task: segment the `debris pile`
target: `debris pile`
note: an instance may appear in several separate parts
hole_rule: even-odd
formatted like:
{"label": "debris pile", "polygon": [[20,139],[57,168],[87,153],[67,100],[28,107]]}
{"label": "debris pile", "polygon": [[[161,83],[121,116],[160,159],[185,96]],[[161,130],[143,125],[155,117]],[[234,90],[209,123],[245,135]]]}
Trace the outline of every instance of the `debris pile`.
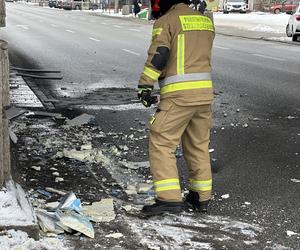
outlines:
{"label": "debris pile", "polygon": [[[59,234],[63,234],[64,232],[71,233],[77,232],[75,233],[83,234],[91,238],[95,238],[93,226],[91,222],[109,222],[115,219],[115,214],[113,204],[113,199],[102,199],[101,201],[92,203],[91,205],[81,205],[81,202],[72,191],[61,198],[59,203],[55,202],[47,203],[42,206],[45,208],[40,208],[36,209],[36,214],[41,231],[47,236],[55,236]],[[36,191],[47,197],[51,197],[51,193],[39,189]]]}

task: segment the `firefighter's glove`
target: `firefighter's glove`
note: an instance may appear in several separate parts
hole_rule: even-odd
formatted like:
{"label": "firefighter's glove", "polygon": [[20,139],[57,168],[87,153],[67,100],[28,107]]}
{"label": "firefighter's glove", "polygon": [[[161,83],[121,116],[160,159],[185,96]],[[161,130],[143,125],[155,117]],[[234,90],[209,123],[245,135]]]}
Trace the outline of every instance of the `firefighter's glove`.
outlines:
{"label": "firefighter's glove", "polygon": [[142,103],[145,107],[150,107],[153,103],[153,96],[152,98],[151,94],[153,87],[151,86],[143,85],[139,85],[138,88],[138,98]]}

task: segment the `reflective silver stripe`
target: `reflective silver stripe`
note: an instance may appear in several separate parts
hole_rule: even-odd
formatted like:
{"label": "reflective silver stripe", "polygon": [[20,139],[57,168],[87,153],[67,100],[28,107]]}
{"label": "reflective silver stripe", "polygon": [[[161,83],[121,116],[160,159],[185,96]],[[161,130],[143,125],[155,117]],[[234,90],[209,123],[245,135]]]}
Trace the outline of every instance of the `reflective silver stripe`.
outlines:
{"label": "reflective silver stripe", "polygon": [[179,82],[192,81],[210,80],[211,80],[211,73],[192,73],[188,74],[176,75],[165,78],[164,79],[159,81],[159,84],[160,88],[161,88],[167,85]]}

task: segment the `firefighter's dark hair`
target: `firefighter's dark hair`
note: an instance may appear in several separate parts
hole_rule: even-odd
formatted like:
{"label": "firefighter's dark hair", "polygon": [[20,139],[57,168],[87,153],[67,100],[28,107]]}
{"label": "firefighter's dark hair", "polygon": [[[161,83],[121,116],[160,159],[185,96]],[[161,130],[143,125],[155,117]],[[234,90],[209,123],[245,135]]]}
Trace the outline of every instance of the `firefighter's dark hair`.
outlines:
{"label": "firefighter's dark hair", "polygon": [[188,4],[188,5],[192,2],[189,0],[160,0],[158,6],[159,4],[161,14],[163,15],[174,5],[181,3]]}

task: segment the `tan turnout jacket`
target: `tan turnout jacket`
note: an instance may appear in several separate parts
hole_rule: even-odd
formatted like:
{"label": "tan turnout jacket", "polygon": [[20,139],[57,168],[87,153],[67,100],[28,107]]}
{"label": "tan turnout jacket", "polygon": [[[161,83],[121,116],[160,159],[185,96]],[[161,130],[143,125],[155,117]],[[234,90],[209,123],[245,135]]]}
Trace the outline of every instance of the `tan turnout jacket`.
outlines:
{"label": "tan turnout jacket", "polygon": [[171,7],[169,11],[155,22],[152,33],[152,42],[148,51],[148,57],[139,81],[139,85],[153,86],[158,81],[160,88],[161,99],[168,98],[174,98],[178,104],[189,105],[194,105],[207,103],[211,103],[213,96],[213,91],[211,77],[211,53],[214,36],[214,27],[213,23],[209,17],[202,15],[198,12],[190,8],[185,4],[181,3]]}

